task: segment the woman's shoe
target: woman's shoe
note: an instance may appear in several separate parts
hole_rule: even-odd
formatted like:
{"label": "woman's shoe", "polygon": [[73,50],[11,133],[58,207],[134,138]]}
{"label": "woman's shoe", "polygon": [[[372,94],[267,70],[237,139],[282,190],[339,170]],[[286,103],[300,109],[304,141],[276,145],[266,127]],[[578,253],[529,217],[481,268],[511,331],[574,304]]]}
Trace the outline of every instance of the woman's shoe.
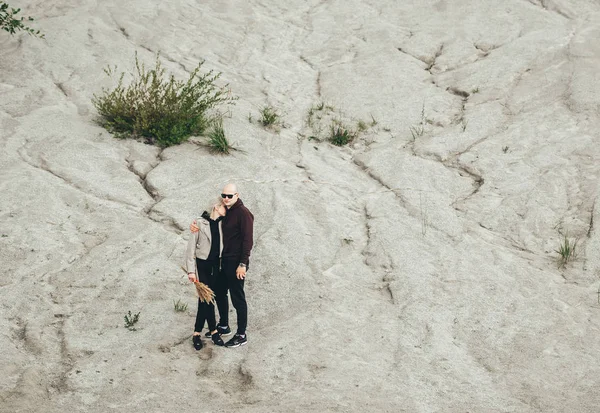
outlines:
{"label": "woman's shoe", "polygon": [[[218,333],[220,333],[221,336],[227,336],[231,334],[232,332],[229,326],[225,326],[217,325],[217,329]],[[211,337],[211,335],[210,330],[206,332],[205,337],[207,338]]]}
{"label": "woman's shoe", "polygon": [[212,335],[212,340],[215,345],[220,346],[224,346],[225,344],[221,337],[221,336],[218,332],[213,334]]}
{"label": "woman's shoe", "polygon": [[203,345],[201,340],[201,336],[199,335],[193,335],[193,340],[192,338],[194,348],[197,350],[198,350],[202,349]]}

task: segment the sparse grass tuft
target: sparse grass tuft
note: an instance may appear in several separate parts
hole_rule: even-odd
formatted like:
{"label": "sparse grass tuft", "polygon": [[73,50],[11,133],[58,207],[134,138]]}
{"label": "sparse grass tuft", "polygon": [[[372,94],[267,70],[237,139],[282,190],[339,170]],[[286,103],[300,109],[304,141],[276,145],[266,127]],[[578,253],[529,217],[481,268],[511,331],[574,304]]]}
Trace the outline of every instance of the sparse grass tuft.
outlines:
{"label": "sparse grass tuft", "polygon": [[420,122],[416,125],[410,127],[410,131],[414,142],[417,138],[423,136],[425,132],[425,122],[424,103],[422,107]]}
{"label": "sparse grass tuft", "polygon": [[360,132],[362,132],[368,129],[367,123],[362,120],[359,120],[357,123],[357,130]]}
{"label": "sparse grass tuft", "polygon": [[307,115],[307,125],[311,128],[315,126],[315,123],[319,123],[317,121],[321,120],[323,114],[321,113],[317,114],[317,112],[322,112],[325,110],[329,111],[333,111],[333,107],[325,104],[323,101],[319,103],[314,105],[309,108]]}
{"label": "sparse grass tuft", "polygon": [[187,304],[182,302],[181,299],[176,300],[178,301],[173,300],[175,313],[176,312],[184,312],[187,310],[188,306]]}
{"label": "sparse grass tuft", "polygon": [[266,106],[261,109],[260,116],[261,114],[260,123],[265,127],[273,126],[280,123],[281,115],[271,106]]}
{"label": "sparse grass tuft", "polygon": [[232,148],[230,144],[225,135],[224,128],[223,129],[222,119],[218,119],[213,122],[212,128],[208,134],[208,145],[213,152],[223,154],[229,154]]}
{"label": "sparse grass tuft", "polygon": [[567,263],[573,260],[577,257],[576,248],[578,241],[577,239],[573,240],[569,240],[568,234],[564,234],[558,249],[554,250],[559,254],[558,261],[558,268],[564,268],[567,264]]}
{"label": "sparse grass tuft", "polygon": [[[214,118],[209,111],[223,104],[232,104],[235,100],[227,86],[219,87],[216,83],[221,74],[210,71],[204,74],[199,74],[203,63],[200,63],[185,82],[176,80],[174,76],[167,76],[157,55],[154,69],[146,69],[145,65],[139,62],[136,52],[135,61],[135,73],[132,73],[133,80],[128,86],[124,85],[125,72],[117,76],[117,86],[111,90],[103,88],[101,96],[94,95],[92,102],[100,116],[99,123],[118,137],[144,138],[148,143],[166,147],[184,142],[191,136],[202,134]],[[105,73],[111,78],[116,77],[116,67],[105,69]]]}
{"label": "sparse grass tuft", "polygon": [[343,146],[351,142],[356,136],[356,132],[351,130],[343,125],[341,122],[332,122],[330,129],[330,134],[328,140],[333,144],[337,146]]}
{"label": "sparse grass tuft", "polygon": [[137,314],[132,315],[131,311],[127,311],[129,312],[124,316],[125,326],[127,328],[131,331],[136,331],[136,329],[134,326],[139,320],[140,312],[136,313]]}

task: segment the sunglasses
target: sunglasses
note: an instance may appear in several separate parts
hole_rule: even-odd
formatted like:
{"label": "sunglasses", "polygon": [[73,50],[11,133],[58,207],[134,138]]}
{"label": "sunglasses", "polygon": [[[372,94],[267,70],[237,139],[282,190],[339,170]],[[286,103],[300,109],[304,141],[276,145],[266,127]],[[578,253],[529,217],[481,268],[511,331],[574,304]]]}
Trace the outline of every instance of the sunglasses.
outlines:
{"label": "sunglasses", "polygon": [[237,194],[226,194],[222,193],[221,196],[223,199],[227,198],[231,199]]}

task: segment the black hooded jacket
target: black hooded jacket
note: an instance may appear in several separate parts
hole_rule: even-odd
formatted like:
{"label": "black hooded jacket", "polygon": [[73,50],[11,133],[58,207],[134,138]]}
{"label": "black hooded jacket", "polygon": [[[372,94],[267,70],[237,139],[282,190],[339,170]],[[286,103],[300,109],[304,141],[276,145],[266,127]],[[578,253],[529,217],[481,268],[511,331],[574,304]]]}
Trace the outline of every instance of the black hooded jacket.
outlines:
{"label": "black hooded jacket", "polygon": [[223,243],[222,259],[227,259],[236,260],[249,266],[249,259],[253,243],[253,226],[254,216],[244,205],[241,199],[238,199],[227,211],[222,223]]}

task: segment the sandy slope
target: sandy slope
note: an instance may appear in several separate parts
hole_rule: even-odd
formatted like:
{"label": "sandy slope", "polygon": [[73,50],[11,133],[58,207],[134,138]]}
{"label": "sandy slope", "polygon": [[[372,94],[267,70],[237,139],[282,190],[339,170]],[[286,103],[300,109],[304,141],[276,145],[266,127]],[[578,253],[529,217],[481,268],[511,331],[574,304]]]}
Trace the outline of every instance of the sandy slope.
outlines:
{"label": "sandy slope", "polygon": [[[600,4],[592,0],[413,2],[337,1],[180,1],[10,1],[35,17],[47,40],[0,34],[0,291],[1,303],[0,412],[340,411],[415,412],[597,412],[600,404],[598,276],[600,272],[598,199],[600,99]],[[168,70],[183,78],[202,58],[240,98],[225,124],[229,137],[242,151],[221,158],[192,143],[161,150],[135,142],[115,140],[93,122],[95,111],[89,99],[108,83],[101,69],[110,64],[129,71],[135,51],[148,64],[159,51]],[[195,306],[193,291],[180,271],[188,224],[229,179],[239,183],[243,200],[256,215],[255,246],[247,288],[250,308],[249,345],[239,349],[205,348],[197,354],[189,344]],[[310,106],[325,100],[345,119],[376,121],[351,147],[341,148],[308,139],[314,132],[305,124]],[[556,266],[557,227],[579,239],[579,258],[562,271]],[[286,125],[278,134],[248,121],[266,103],[283,111]],[[128,331],[121,320],[128,310],[142,313],[137,332]],[[180,297],[189,304],[188,314],[174,313],[172,301]],[[424,134],[413,141],[409,127],[418,125],[424,112]]]}

